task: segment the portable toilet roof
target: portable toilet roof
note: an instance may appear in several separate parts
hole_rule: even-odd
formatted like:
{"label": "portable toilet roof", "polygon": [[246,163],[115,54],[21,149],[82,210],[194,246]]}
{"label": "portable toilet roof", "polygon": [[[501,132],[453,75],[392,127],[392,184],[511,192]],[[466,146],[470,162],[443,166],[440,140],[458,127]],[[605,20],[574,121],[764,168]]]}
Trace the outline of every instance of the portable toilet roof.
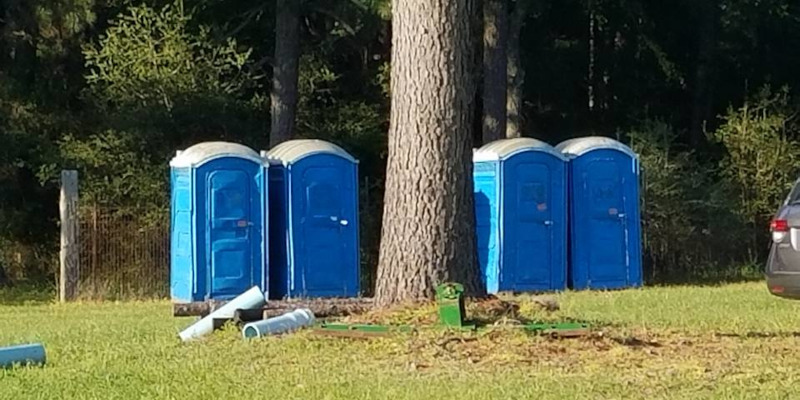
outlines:
{"label": "portable toilet roof", "polygon": [[265,162],[255,151],[248,147],[240,144],[219,141],[213,142],[205,142],[194,145],[183,151],[177,151],[175,157],[170,161],[170,166],[174,168],[181,168],[196,167],[213,160],[225,157],[234,157],[248,159],[257,163],[261,164]]}
{"label": "portable toilet roof", "polygon": [[605,149],[610,149],[619,151],[625,153],[633,158],[637,157],[635,153],[631,148],[616,140],[606,137],[594,136],[571,139],[562,142],[554,148],[567,156],[577,157],[594,150]]}
{"label": "portable toilet roof", "polygon": [[343,149],[336,145],[326,141],[314,139],[300,139],[283,142],[267,152],[266,157],[270,164],[285,165],[291,165],[309,156],[317,154],[332,154],[358,164],[358,161]]}
{"label": "portable toilet roof", "polygon": [[473,155],[473,162],[501,161],[505,160],[515,155],[525,151],[538,151],[550,154],[560,159],[565,160],[565,156],[555,148],[545,142],[531,138],[512,138],[508,139],[503,139],[491,142],[476,150]]}

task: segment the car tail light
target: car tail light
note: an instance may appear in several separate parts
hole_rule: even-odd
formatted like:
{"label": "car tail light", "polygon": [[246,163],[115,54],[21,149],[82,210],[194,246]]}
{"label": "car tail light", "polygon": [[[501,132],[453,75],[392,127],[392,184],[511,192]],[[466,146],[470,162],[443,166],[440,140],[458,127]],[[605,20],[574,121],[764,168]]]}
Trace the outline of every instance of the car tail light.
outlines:
{"label": "car tail light", "polygon": [[770,227],[771,231],[776,232],[787,232],[789,229],[787,220],[780,219],[776,219],[771,222]]}
{"label": "car tail light", "polygon": [[770,230],[772,233],[772,238],[775,243],[783,242],[789,230],[789,228],[787,220],[779,219],[774,219],[770,224]]}
{"label": "car tail light", "polygon": [[771,292],[777,294],[782,294],[784,291],[785,290],[783,286],[771,286],[770,289]]}

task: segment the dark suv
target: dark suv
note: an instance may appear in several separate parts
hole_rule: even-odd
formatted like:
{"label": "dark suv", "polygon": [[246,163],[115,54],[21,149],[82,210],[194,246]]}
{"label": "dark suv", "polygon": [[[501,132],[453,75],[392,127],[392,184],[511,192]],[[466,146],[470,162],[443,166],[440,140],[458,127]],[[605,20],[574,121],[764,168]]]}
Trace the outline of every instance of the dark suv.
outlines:
{"label": "dark suv", "polygon": [[777,296],[792,298],[800,298],[800,179],[794,185],[789,195],[780,208],[770,225],[772,244],[766,268],[767,285],[771,293]]}

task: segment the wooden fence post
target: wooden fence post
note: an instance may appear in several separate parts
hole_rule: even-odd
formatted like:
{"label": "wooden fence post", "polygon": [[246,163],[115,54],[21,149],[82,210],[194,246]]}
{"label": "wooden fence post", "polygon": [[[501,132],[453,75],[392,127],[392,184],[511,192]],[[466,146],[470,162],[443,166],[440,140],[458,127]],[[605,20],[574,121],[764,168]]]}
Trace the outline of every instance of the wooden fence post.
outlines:
{"label": "wooden fence post", "polygon": [[79,251],[78,191],[78,172],[73,170],[63,170],[61,174],[60,215],[61,226],[60,257],[59,300],[63,302],[74,300],[77,295],[80,268]]}

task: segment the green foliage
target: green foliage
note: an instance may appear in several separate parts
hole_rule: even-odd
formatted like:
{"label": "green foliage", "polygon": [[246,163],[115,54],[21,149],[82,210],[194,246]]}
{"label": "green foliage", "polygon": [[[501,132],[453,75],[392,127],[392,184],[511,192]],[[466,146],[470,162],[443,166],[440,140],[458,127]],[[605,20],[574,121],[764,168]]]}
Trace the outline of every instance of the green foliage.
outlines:
{"label": "green foliage", "polygon": [[677,141],[678,136],[664,123],[647,123],[631,135],[634,150],[640,155],[645,177],[643,191],[644,206],[643,210],[644,248],[652,280],[718,279],[742,274],[740,267],[743,263],[758,265],[765,260],[767,224],[800,172],[800,144],[795,139],[800,132],[794,122],[786,90],[775,94],[765,88],[751,101],[736,109],[730,108],[719,129],[711,135],[724,153],[719,165],[700,162],[693,152],[681,148]]}
{"label": "green foliage", "polygon": [[382,18],[382,19],[389,20],[391,19],[391,2],[388,0],[347,0],[349,1],[365,10],[373,12]]}
{"label": "green foliage", "polygon": [[[799,108],[788,100],[800,87],[800,53],[796,51],[799,11],[789,0],[659,1],[631,0],[516,1],[528,5],[521,33],[524,84],[526,134],[555,144],[565,136],[629,130],[645,169],[645,245],[652,280],[736,274],[742,262],[761,263],[766,242],[764,224],[796,177],[798,129],[792,117]],[[244,0],[13,0],[0,3],[0,148],[0,272],[15,279],[51,277],[57,248],[57,176],[64,167],[81,171],[81,201],[162,215],[167,205],[167,163],[175,151],[204,140],[229,140],[264,149],[268,136],[270,63],[274,50],[275,3]],[[387,0],[305,0],[302,7],[300,85],[297,121],[298,136],[326,139],[341,145],[360,160],[362,264],[367,288],[376,261],[381,219],[390,94],[391,2]],[[695,116],[703,120],[714,144],[688,149]],[[752,88],[768,84],[793,88],[757,96],[741,106]],[[586,108],[589,84],[596,100],[594,110]],[[592,40],[593,81],[586,80]],[[590,32],[588,14],[594,16],[595,30]],[[639,125],[642,120],[665,122]]]}
{"label": "green foliage", "polygon": [[57,187],[49,183],[40,183],[37,174],[43,164],[50,163],[57,153],[52,141],[59,129],[70,125],[70,121],[50,112],[33,102],[15,98],[10,84],[0,76],[0,162],[0,229],[0,287],[3,283],[3,275],[14,281],[30,279],[42,281],[50,278],[54,269],[54,252],[57,248],[56,221],[58,213],[57,204]]}
{"label": "green foliage", "polygon": [[210,38],[208,27],[200,26],[195,34],[189,32],[190,15],[184,15],[182,10],[175,5],[165,7],[159,12],[147,6],[132,6],[122,15],[114,20],[97,45],[87,45],[84,50],[88,72],[86,79],[96,97],[109,103],[130,106],[138,104],[145,106],[157,104],[171,111],[178,96],[187,94],[222,95],[238,94],[251,85],[253,77],[244,70],[250,56],[250,51],[239,51],[235,40],[231,39],[220,45],[214,44]]}
{"label": "green foliage", "polygon": [[240,50],[233,38],[219,44],[212,39],[209,27],[192,25],[192,14],[185,14],[179,1],[158,11],[145,4],[130,6],[112,21],[98,42],[84,46],[87,71],[86,99],[92,107],[89,119],[97,122],[84,131],[66,134],[58,141],[61,164],[78,169],[82,175],[82,198],[86,203],[163,210],[168,206],[167,162],[177,149],[208,139],[222,139],[258,143],[255,138],[263,135],[264,96],[251,92],[261,84],[260,77],[252,74],[249,50]]}
{"label": "green foliage", "polygon": [[743,275],[741,268],[742,263],[750,262],[753,256],[762,251],[754,245],[742,245],[741,237],[753,231],[737,213],[737,199],[732,190],[732,183],[722,176],[713,165],[700,162],[692,151],[682,148],[677,141],[678,136],[671,127],[662,122],[649,121],[630,134],[633,149],[639,154],[643,170],[642,205],[643,240],[644,254],[651,281],[678,281],[736,279]]}
{"label": "green foliage", "polygon": [[37,55],[41,58],[52,59],[64,57],[79,43],[85,30],[96,23],[97,16],[94,9],[97,4],[97,0],[51,0],[47,1],[35,0],[31,3],[38,3],[33,6],[39,39],[36,46]]}
{"label": "green foliage", "polygon": [[800,144],[794,139],[800,134],[800,130],[795,124],[793,112],[789,107],[789,99],[787,90],[774,94],[766,87],[752,100],[748,101],[738,109],[730,108],[723,118],[723,125],[711,136],[725,148],[725,154],[721,162],[721,175],[733,185],[740,201],[736,211],[756,229],[765,227],[768,219],[776,210],[800,172]]}
{"label": "green foliage", "polygon": [[699,200],[691,197],[697,195],[698,184],[697,180],[703,177],[697,170],[698,165],[690,152],[674,151],[676,135],[669,126],[661,122],[650,122],[630,134],[634,151],[639,154],[644,178],[642,190],[643,206],[642,218],[643,222],[643,244],[644,250],[651,263],[652,274],[667,272],[681,267],[685,261],[696,261],[686,251],[702,233],[694,226],[692,213],[696,207],[689,206]]}
{"label": "green foliage", "polygon": [[297,116],[298,136],[325,139],[340,143],[349,148],[355,148],[355,152],[366,157],[373,157],[380,154],[385,147],[385,134],[383,125],[386,119],[381,104],[369,104],[360,100],[342,99],[339,78],[323,61],[305,55],[301,61],[300,68],[298,112]]}
{"label": "green foliage", "polygon": [[[65,164],[78,168],[83,174],[81,181],[81,193],[83,200],[90,204],[125,204],[132,207],[144,207],[155,204],[166,206],[168,193],[167,181],[163,178],[167,173],[167,165],[161,160],[154,160],[148,157],[147,144],[140,140],[141,136],[110,130],[90,135],[81,141],[70,135],[65,136],[59,144],[62,151],[62,156]],[[113,175],[107,172],[114,171]]]}

